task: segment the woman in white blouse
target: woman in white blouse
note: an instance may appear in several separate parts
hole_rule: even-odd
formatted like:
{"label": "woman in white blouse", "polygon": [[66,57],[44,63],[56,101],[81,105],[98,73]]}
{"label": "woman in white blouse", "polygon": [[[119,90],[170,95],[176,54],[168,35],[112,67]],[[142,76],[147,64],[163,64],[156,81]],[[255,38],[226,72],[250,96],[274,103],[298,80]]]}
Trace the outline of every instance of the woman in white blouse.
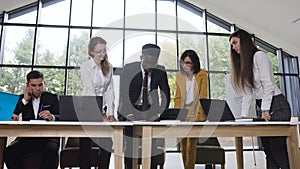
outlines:
{"label": "woman in white blouse", "polygon": [[[103,96],[103,105],[108,109],[104,109],[102,116],[103,121],[116,121],[114,114],[114,103],[115,95],[114,97],[113,74],[113,66],[109,63],[107,53],[106,41],[100,37],[94,37],[90,39],[88,46],[88,52],[89,56],[88,60],[83,63],[80,68],[81,74],[81,79],[83,83],[83,88],[82,95],[91,96]],[[112,149],[112,138],[92,138],[93,141],[92,146],[97,146],[100,148],[99,155],[99,161],[98,168],[105,169],[109,169],[110,160]],[[82,139],[82,142],[86,142],[79,144],[82,146],[81,149],[86,149],[85,152],[90,151],[90,143],[89,139]]]}
{"label": "woman in white blouse", "polygon": [[100,37],[93,37],[90,41],[88,45],[88,49],[89,59],[82,64],[80,68],[81,72],[81,79],[83,83],[83,88],[82,95],[95,96],[103,96],[103,105],[107,107],[107,112],[104,111],[103,118],[104,121],[116,121],[114,114],[114,100],[115,98],[114,93],[113,78],[112,80],[113,72],[113,66],[109,63],[107,53],[106,41]]}
{"label": "woman in white blouse", "polygon": [[[231,34],[229,39],[231,47],[230,50],[231,68],[232,82],[234,87],[237,92],[241,92],[243,94],[242,105],[242,110],[241,117],[247,117],[251,103],[254,97],[256,98],[256,108],[257,116],[262,118],[266,121],[289,121],[291,117],[291,111],[290,106],[287,100],[275,83],[271,62],[267,55],[256,47],[249,33],[241,29]],[[261,137],[262,142],[266,156],[267,165],[267,169],[289,169],[289,164],[286,141],[286,137]]]}

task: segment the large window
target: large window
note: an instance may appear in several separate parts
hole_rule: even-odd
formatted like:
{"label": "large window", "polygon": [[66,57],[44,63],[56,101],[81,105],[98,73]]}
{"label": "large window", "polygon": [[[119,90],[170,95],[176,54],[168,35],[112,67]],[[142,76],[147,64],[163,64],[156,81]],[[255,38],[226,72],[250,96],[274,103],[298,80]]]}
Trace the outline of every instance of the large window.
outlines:
{"label": "large window", "polygon": [[[41,0],[17,10],[9,11],[0,16],[1,23],[0,28],[1,46],[0,57],[0,91],[15,93],[22,93],[25,82],[25,76],[30,70],[35,69],[41,70],[46,76],[46,86],[48,91],[63,95],[79,95],[82,87],[78,69],[81,63],[87,59],[87,45],[91,36],[102,36],[108,43],[108,57],[113,66],[119,70],[127,63],[139,61],[141,53],[141,47],[146,43],[157,43],[162,49],[159,64],[165,65],[168,72],[168,79],[170,84],[172,97],[174,97],[175,87],[175,72],[179,70],[178,59],[185,49],[194,49],[200,57],[201,67],[207,71],[209,76],[209,98],[226,99],[226,75],[229,71],[229,45],[228,38],[234,27],[234,23],[229,23],[210,13],[185,1],[169,0],[111,0],[107,1],[97,0],[90,1],[82,0]],[[260,49],[266,52],[272,62],[277,84],[286,96],[292,106],[293,116],[299,116],[299,77],[298,58],[291,56],[280,49],[254,36],[255,42]],[[115,87],[119,89],[118,75],[115,75]],[[116,106],[118,98],[119,91],[116,91]],[[170,106],[173,107],[173,98]]]}

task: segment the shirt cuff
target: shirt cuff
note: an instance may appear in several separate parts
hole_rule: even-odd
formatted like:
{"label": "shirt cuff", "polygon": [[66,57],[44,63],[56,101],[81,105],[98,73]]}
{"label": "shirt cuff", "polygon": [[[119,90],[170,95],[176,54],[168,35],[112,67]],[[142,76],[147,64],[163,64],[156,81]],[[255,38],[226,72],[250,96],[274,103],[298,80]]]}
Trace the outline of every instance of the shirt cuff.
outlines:
{"label": "shirt cuff", "polygon": [[27,105],[28,101],[24,100],[26,99],[24,98],[23,97],[22,102],[24,105]]}
{"label": "shirt cuff", "polygon": [[241,112],[241,117],[247,117],[248,116],[248,112],[244,110]]}
{"label": "shirt cuff", "polygon": [[51,114],[52,118],[52,121],[56,121],[54,120],[56,119],[54,115]]}

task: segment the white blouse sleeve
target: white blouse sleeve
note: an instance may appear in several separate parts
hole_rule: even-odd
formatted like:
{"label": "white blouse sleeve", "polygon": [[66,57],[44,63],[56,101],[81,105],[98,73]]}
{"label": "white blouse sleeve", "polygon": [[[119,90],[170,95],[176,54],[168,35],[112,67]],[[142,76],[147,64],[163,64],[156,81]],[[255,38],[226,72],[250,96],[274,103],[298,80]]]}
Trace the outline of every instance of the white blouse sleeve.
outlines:
{"label": "white blouse sleeve", "polygon": [[261,84],[262,90],[263,88],[262,98],[262,102],[261,109],[264,110],[270,110],[270,108],[275,89],[276,87],[274,79],[274,74],[272,69],[272,65],[270,60],[268,56],[263,52],[256,52],[255,54],[255,58],[254,58],[256,66],[257,66],[259,74],[259,80]]}
{"label": "white blouse sleeve", "polygon": [[114,114],[114,103],[115,97],[114,92],[113,75],[113,67],[111,66],[110,72],[109,77],[110,75],[110,81],[108,86],[105,92],[104,93],[104,98],[107,108],[107,112],[109,116],[113,116]]}

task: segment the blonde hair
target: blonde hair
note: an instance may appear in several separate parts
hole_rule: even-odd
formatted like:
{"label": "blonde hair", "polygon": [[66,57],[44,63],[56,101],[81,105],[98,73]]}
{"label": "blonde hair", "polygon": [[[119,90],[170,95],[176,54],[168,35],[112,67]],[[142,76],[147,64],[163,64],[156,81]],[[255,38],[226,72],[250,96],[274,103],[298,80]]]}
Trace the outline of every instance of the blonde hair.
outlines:
{"label": "blonde hair", "polygon": [[[103,38],[99,37],[94,37],[90,39],[88,46],[88,55],[92,57],[94,57],[92,53],[94,49],[97,44],[102,44],[106,45],[107,44],[105,40]],[[106,76],[109,72],[111,65],[108,60],[108,57],[106,53],[105,56],[105,57],[103,61],[101,61],[101,69],[103,73],[104,76]]]}

